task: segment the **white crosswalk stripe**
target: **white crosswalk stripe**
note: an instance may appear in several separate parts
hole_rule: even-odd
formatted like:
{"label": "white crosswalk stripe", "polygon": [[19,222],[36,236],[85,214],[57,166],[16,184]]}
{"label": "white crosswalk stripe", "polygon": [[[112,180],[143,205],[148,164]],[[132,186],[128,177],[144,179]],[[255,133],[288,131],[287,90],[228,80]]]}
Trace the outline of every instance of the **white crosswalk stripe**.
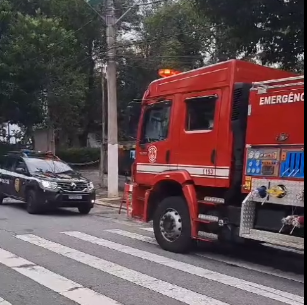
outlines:
{"label": "white crosswalk stripe", "polygon": [[112,229],[108,230],[104,230],[107,232],[115,234],[133,239],[140,241],[141,241],[152,244],[157,245],[157,243],[155,239],[151,237],[147,236],[145,236],[135,233],[127,231],[126,231],[119,229]]}
{"label": "white crosswalk stripe", "polygon": [[[27,277],[43,286],[44,286],[77,303],[81,305],[119,305],[121,304],[95,292],[89,289],[85,288],[81,285],[59,275],[48,270],[29,261],[15,255],[7,251],[0,249],[0,263]],[[0,305],[11,305],[5,301],[1,302],[1,297],[0,300]]]}
{"label": "white crosswalk stripe", "polygon": [[[230,305],[225,303],[189,290],[166,282],[144,274],[119,265],[82,252],[42,238],[31,234],[29,235],[23,235],[15,236],[19,239],[32,244],[43,248],[91,267],[125,280],[137,285],[171,298],[190,305]],[[294,305],[298,305],[298,303],[291,303]]]}
{"label": "white crosswalk stripe", "polygon": [[[50,255],[54,255],[80,263],[85,267],[93,268],[99,272],[116,277],[138,287],[145,288],[147,292],[156,293],[165,298],[169,298],[182,304],[195,305],[237,305],[238,296],[226,296],[206,289],[202,290],[196,284],[195,289],[191,283],[184,284],[175,277],[184,278],[184,274],[195,279],[195,283],[201,283],[205,280],[209,282],[205,285],[218,285],[227,289],[235,289],[247,300],[254,297],[260,300],[269,300],[267,304],[275,304],[300,305],[304,304],[304,297],[285,291],[277,289],[285,284],[272,286],[276,288],[266,286],[260,281],[256,283],[246,280],[207,269],[176,259],[169,258],[172,253],[165,256],[153,253],[158,250],[156,241],[151,235],[144,232],[152,232],[152,229],[138,226],[136,230],[142,230],[144,234],[127,231],[131,229],[105,229],[103,235],[108,234],[107,239],[77,231],[66,231],[58,234],[61,242],[55,242],[33,234],[19,235],[15,236],[19,243],[25,242],[28,247],[37,247],[49,251]],[[42,267],[43,263],[32,262],[32,258],[28,260],[16,255],[9,250],[0,248],[0,267],[4,266],[34,282],[67,299],[81,305],[125,305],[126,299],[121,295],[109,294],[108,290],[98,291],[91,290],[96,286],[84,285],[83,278],[70,280],[66,273],[60,275],[52,271],[52,264]],[[233,264],[238,267],[283,279],[293,281],[301,285],[304,281],[276,271],[265,267],[241,262],[237,260],[213,255],[196,253],[198,260],[202,257],[213,262]],[[175,285],[171,276],[165,280],[159,279],[160,273],[155,273],[154,277],[149,275],[139,267],[137,272],[129,263],[129,267],[124,267],[127,255],[137,261],[140,260],[164,270],[165,274],[174,275]],[[99,257],[75,249],[67,244],[77,244],[83,247],[93,245],[104,248],[108,251],[117,251],[119,261],[115,263],[102,258],[104,254]],[[4,299],[5,294],[0,297],[0,305],[13,305]],[[130,240],[140,241],[134,246],[123,245]],[[111,241],[112,237],[117,237],[116,241]],[[148,251],[141,250],[143,245]],[[252,304],[257,304],[254,298]],[[245,304],[244,300],[239,304]],[[118,290],[122,291],[119,285]]]}
{"label": "white crosswalk stripe", "polygon": [[[236,260],[223,257],[216,254],[212,255],[208,254],[202,254],[196,253],[197,256],[222,263],[230,264],[235,266],[249,270],[258,272],[296,282],[304,284],[304,276],[294,275],[287,273],[275,271],[273,268],[263,266],[259,266],[256,264],[248,263],[243,263]],[[123,230],[119,229],[108,229],[110,230],[105,230],[106,232],[119,235],[125,237],[155,245],[157,245],[155,238]]]}
{"label": "white crosswalk stripe", "polygon": [[140,228],[145,231],[152,232],[154,231],[153,228],[152,228],[142,227],[144,228]]}
{"label": "white crosswalk stripe", "polygon": [[254,283],[232,277],[205,269],[189,264],[181,262],[151,253],[126,246],[79,232],[66,232],[65,234],[82,240],[88,242],[95,244],[133,256],[171,268],[181,271],[210,280],[242,290],[277,301],[292,305],[297,305],[304,304],[304,298],[278,290]]}
{"label": "white crosswalk stripe", "polygon": [[0,297],[0,305],[12,305],[12,304]]}

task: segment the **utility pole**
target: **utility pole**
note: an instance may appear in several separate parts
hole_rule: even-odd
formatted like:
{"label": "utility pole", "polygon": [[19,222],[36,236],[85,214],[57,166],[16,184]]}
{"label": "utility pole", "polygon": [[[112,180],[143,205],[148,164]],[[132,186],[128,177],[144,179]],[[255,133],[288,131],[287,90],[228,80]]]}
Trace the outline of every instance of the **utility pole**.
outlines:
{"label": "utility pole", "polygon": [[104,67],[102,67],[101,75],[101,79],[102,99],[102,134],[101,151],[100,174],[100,178],[102,182],[101,186],[105,187],[105,180],[104,182],[105,174],[105,158],[106,154],[105,147],[106,149],[105,137],[106,117],[106,90],[105,71]]}
{"label": "utility pole", "polygon": [[[116,19],[115,12],[114,0],[104,0],[106,3],[106,17],[102,16],[93,6],[100,4],[102,0],[84,0],[87,4],[106,23],[107,29],[107,67],[106,74],[108,97],[108,155],[107,153],[108,160],[108,198],[115,198],[119,196],[118,188],[119,180],[118,157],[119,153],[118,151],[119,147],[118,142],[118,128],[117,105],[117,78],[116,55],[116,26],[133,8],[140,5],[136,3],[127,9],[127,10],[120,18]],[[101,158],[105,159],[102,155]],[[100,161],[104,163],[104,160]]]}
{"label": "utility pole", "polygon": [[119,147],[118,142],[118,128],[117,105],[117,78],[116,55],[116,26],[117,22],[115,14],[114,0],[107,0],[107,12],[106,16],[107,32],[107,57],[107,74],[108,96],[108,197],[111,198],[118,197],[119,180],[118,157],[119,153],[118,152]]}

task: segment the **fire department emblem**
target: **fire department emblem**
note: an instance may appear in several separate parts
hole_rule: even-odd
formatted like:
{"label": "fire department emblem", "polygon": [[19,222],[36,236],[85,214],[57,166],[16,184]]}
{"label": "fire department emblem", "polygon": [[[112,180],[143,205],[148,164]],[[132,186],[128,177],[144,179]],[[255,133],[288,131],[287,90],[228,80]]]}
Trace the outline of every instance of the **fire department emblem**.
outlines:
{"label": "fire department emblem", "polygon": [[158,151],[156,146],[150,146],[148,149],[148,154],[149,162],[151,163],[155,163],[157,159],[157,153]]}

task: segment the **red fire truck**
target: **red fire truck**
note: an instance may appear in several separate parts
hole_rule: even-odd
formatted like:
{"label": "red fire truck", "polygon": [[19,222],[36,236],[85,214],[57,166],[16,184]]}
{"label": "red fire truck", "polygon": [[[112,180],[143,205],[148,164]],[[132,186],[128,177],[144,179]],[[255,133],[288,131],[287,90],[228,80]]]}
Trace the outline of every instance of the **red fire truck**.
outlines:
{"label": "red fire truck", "polygon": [[147,222],[153,220],[154,233],[157,241],[163,249],[173,252],[187,252],[195,240],[210,242],[238,242],[253,241],[259,243],[267,243],[302,250],[304,249],[304,77],[242,61],[234,60],[160,79],[152,83],[144,95],[136,148],[136,158],[132,172],[133,191],[132,196],[132,216]]}

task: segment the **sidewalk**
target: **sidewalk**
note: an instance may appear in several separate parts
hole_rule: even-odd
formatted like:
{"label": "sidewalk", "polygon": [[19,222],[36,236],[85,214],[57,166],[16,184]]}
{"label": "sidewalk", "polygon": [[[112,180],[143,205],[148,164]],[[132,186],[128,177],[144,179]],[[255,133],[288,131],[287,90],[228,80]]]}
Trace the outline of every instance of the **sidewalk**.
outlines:
{"label": "sidewalk", "polygon": [[[98,192],[97,191],[96,200],[96,205],[98,205],[112,208],[119,209],[123,197],[123,193],[121,192],[119,193],[120,197],[116,198],[112,198],[112,199],[107,197],[107,192],[105,189],[104,191]],[[124,210],[126,210],[126,205],[124,204],[122,208]]]}

